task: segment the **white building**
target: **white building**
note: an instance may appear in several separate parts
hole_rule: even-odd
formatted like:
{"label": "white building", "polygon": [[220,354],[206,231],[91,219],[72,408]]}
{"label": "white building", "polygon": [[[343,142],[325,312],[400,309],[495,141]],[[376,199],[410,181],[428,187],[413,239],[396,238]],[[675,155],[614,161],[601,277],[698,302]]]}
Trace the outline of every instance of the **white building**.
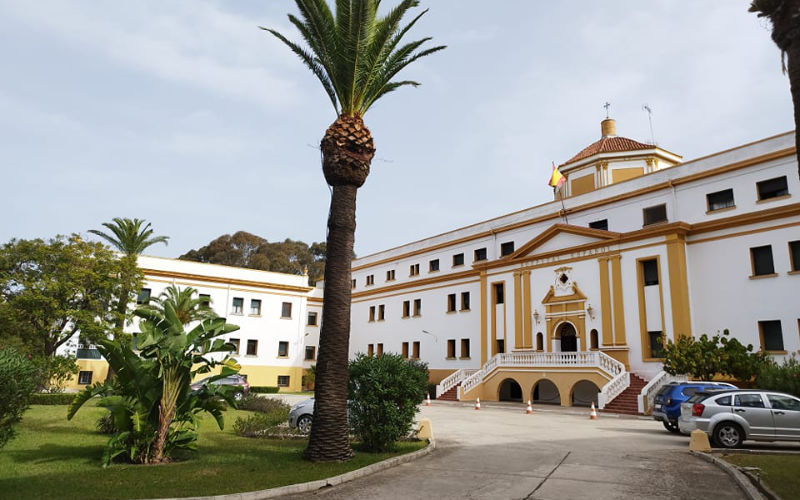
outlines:
{"label": "white building", "polygon": [[793,133],[786,133],[686,162],[662,148],[616,136],[614,120],[603,121],[601,138],[559,168],[567,178],[561,199],[356,259],[353,263],[353,288],[351,352],[394,352],[428,361],[432,380],[441,383],[439,390],[464,399],[550,401],[567,405],[597,402],[603,406],[627,390],[620,402],[638,395],[648,380],[647,393],[664,381],[659,360],[661,340],[729,330],[734,337],[780,356],[800,349],[800,202]]}

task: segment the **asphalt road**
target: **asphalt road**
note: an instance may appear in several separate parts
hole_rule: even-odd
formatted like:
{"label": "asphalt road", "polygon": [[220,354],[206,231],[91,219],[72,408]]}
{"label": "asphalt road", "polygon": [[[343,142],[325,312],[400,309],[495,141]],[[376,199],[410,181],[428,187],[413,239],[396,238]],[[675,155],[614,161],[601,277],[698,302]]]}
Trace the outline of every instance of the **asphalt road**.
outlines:
{"label": "asphalt road", "polygon": [[688,453],[688,437],[667,433],[659,423],[649,420],[600,414],[599,420],[590,420],[585,409],[536,408],[533,415],[525,415],[523,406],[502,404],[486,405],[478,412],[469,405],[434,401],[432,407],[423,407],[419,416],[431,419],[436,441],[436,451],[418,460],[338,486],[286,498],[355,499],[451,499],[474,498],[509,499],[554,499],[687,498],[741,499],[745,497],[728,476],[718,468]]}

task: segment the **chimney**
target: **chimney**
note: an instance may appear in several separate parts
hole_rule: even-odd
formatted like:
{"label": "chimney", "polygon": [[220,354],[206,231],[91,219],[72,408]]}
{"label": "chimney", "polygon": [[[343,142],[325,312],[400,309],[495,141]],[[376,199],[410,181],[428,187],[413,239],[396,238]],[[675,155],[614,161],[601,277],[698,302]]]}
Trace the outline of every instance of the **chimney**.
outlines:
{"label": "chimney", "polygon": [[616,124],[614,119],[607,118],[601,122],[601,131],[602,137],[616,136]]}

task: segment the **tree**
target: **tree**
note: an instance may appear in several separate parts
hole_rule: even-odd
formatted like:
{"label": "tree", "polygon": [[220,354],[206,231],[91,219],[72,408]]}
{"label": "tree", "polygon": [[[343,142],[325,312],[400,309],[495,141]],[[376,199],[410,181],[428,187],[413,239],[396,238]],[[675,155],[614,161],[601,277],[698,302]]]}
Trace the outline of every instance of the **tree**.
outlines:
{"label": "tree", "polygon": [[[138,218],[133,219],[116,217],[110,222],[101,224],[109,230],[111,234],[98,230],[92,229],[87,231],[102,238],[124,255],[122,260],[124,264],[122,278],[123,283],[128,282],[128,276],[137,273],[137,256],[153,245],[159,243],[168,244],[169,236],[153,236],[153,230],[150,223]],[[138,287],[122,288],[116,310],[117,318],[115,325],[115,334],[121,334],[125,321],[128,316],[128,306],[137,291]]]}
{"label": "tree", "polygon": [[38,379],[36,366],[28,357],[21,354],[14,348],[1,348],[0,353],[0,449],[14,436],[14,425],[20,421],[24,412],[27,408],[31,393],[34,391]]}
{"label": "tree", "polygon": [[288,19],[298,30],[307,48],[293,42],[274,29],[263,28],[289,47],[320,81],[338,115],[321,140],[323,174],[332,191],[328,220],[327,251],[324,298],[325,321],[322,326],[317,371],[314,423],[305,456],[313,461],[342,461],[353,456],[348,440],[346,407],[348,373],[347,369],[350,328],[351,278],[350,260],[353,253],[357,191],[366,181],[375,152],[373,139],[363,120],[364,115],[379,98],[403,86],[419,86],[416,81],[392,79],[405,67],[420,58],[442,50],[444,46],[422,49],[429,37],[401,45],[402,39],[426,11],[420,13],[405,25],[401,25],[404,15],[420,3],[416,0],[403,0],[382,17],[378,17],[379,0],[337,0],[334,14],[324,0],[296,0],[300,18],[290,14]]}
{"label": "tree", "polygon": [[753,345],[742,345],[736,338],[730,338],[729,330],[725,329],[722,335],[716,335],[710,338],[705,333],[696,339],[692,337],[682,337],[675,343],[668,341],[664,349],[663,370],[672,375],[689,375],[697,380],[710,380],[717,374],[730,376],[742,382],[749,383],[758,373],[760,369],[768,359],[768,355],[762,352],[753,352]]}
{"label": "tree", "polygon": [[[782,59],[789,62],[783,66],[784,72],[788,72],[794,109],[795,133],[796,145],[800,145],[800,0],[752,0],[749,11],[756,12],[759,17],[765,17],[769,19],[772,25],[772,39],[781,51]],[[798,174],[800,177],[800,147],[796,152],[798,163]]]}
{"label": "tree", "polygon": [[166,310],[167,304],[171,305],[182,324],[186,325],[192,322],[215,318],[217,317],[210,305],[210,299],[199,297],[197,290],[192,287],[181,288],[174,285],[169,285],[158,297],[153,300],[153,303],[142,307],[139,309],[151,309],[159,312],[163,315]]}
{"label": "tree", "polygon": [[78,332],[85,342],[93,342],[106,337],[107,333],[119,320],[118,312],[115,307],[124,290],[136,288],[141,279],[141,273],[125,271],[125,264],[101,243],[83,241],[76,233],[68,238],[58,236],[49,240],[12,240],[0,248],[0,317],[8,321],[0,322],[0,340],[21,343],[35,355],[52,356],[60,346]]}

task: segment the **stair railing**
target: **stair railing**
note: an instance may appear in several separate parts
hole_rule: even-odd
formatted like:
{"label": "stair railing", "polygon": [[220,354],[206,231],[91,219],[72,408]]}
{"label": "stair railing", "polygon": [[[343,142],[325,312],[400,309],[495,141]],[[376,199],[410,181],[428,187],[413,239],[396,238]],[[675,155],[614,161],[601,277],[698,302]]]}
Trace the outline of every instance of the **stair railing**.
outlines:
{"label": "stair railing", "polygon": [[438,398],[457,385],[470,375],[477,371],[476,369],[462,369],[457,370],[437,384],[435,397]]}
{"label": "stair railing", "polygon": [[646,414],[651,413],[656,395],[662,387],[671,382],[687,382],[689,378],[685,375],[671,375],[662,370],[643,387],[637,399],[637,404],[639,413]]}

